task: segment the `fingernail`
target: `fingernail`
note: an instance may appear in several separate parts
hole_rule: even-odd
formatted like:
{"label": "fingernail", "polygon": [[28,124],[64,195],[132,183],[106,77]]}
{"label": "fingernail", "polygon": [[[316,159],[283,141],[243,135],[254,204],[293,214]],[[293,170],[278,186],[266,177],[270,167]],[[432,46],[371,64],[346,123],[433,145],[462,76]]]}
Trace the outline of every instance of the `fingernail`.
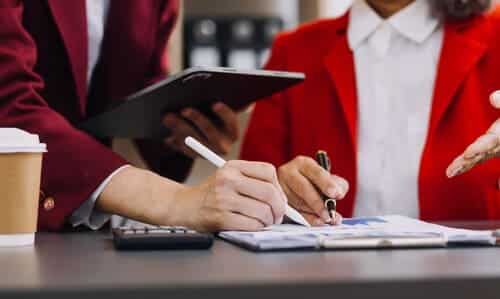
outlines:
{"label": "fingernail", "polygon": [[321,214],[321,218],[323,219],[325,223],[331,223],[332,221],[332,220],[328,212],[329,211],[323,210]]}
{"label": "fingernail", "polygon": [[331,187],[327,189],[327,193],[328,197],[334,198],[338,197],[340,193],[339,192],[336,187]]}

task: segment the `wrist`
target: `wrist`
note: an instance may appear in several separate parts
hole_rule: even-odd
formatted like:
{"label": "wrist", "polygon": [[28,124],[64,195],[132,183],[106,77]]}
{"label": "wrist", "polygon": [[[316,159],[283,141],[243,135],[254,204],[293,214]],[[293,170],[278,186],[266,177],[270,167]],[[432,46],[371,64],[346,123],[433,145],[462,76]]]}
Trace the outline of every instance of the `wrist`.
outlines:
{"label": "wrist", "polygon": [[198,216],[202,199],[206,196],[204,192],[206,188],[199,186],[188,187],[188,186],[181,185],[173,195],[173,201],[168,212],[168,217],[171,223],[170,225],[176,225],[189,227],[195,229],[200,229],[200,220]]}
{"label": "wrist", "polygon": [[132,167],[128,167],[113,177],[102,193],[96,204],[102,211],[123,216],[138,221],[158,225],[171,225],[174,223],[170,219],[171,211],[175,203],[176,199],[174,195],[179,189],[186,188],[179,184],[164,178],[152,172]]}

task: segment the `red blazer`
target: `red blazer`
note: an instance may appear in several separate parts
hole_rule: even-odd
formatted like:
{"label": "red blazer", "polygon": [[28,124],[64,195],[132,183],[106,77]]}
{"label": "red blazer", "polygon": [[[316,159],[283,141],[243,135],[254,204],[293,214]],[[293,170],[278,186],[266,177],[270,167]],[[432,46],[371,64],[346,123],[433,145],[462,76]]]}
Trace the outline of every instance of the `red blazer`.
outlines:
{"label": "red blazer", "polygon": [[[353,55],[348,46],[346,34],[348,15],[339,19],[325,20],[302,26],[295,31],[281,35],[275,42],[267,69],[305,72],[307,78],[304,83],[257,104],[248,129],[241,154],[243,159],[268,161],[278,166],[299,155],[313,156],[318,149],[324,149],[331,153],[333,170],[351,183],[351,189],[346,199],[339,202],[339,211],[346,216],[352,216],[356,189],[357,105],[357,98]],[[446,178],[445,171],[448,164],[470,143],[483,134],[500,115],[490,105],[488,100],[490,92],[500,88],[500,13],[494,15],[478,17],[467,21],[455,23],[447,22],[445,26],[444,43],[439,64],[430,120],[430,126],[422,159],[419,180],[420,218],[427,220],[472,220],[500,218],[500,194],[497,183],[500,173],[500,160],[491,161],[467,174],[451,180]]]}
{"label": "red blazer", "polygon": [[[92,137],[74,127],[87,117],[103,110],[115,101],[164,77],[166,73],[166,44],[176,17],[178,4],[176,0],[113,0],[110,9],[101,54],[90,92],[87,92],[87,29],[85,9],[85,0],[0,0],[0,126],[18,127],[40,135],[42,141],[48,144],[48,152],[43,159],[41,203],[39,225],[39,230],[57,230],[62,228],[68,216],[85,201],[101,182],[116,169],[127,162]],[[166,169],[166,159],[176,157],[163,151],[159,145],[140,141],[141,148],[146,155],[146,159],[155,170],[161,171]],[[178,165],[170,165],[172,169],[183,172],[176,167],[185,168],[186,164],[180,161]],[[44,203],[49,196],[55,205]]]}

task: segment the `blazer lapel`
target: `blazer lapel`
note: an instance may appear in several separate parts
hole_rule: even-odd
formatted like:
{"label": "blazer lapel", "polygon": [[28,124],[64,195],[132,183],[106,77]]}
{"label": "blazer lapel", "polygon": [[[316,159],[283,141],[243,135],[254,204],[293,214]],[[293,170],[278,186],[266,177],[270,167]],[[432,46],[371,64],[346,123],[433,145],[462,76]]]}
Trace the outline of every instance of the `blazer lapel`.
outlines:
{"label": "blazer lapel", "polygon": [[344,28],[338,29],[336,34],[338,35],[330,52],[325,59],[325,65],[337,92],[347,123],[352,143],[355,149],[357,145],[357,103],[356,80],[354,66],[354,60],[352,52],[349,48],[348,45],[346,30],[348,16],[344,17],[345,23]]}
{"label": "blazer lapel", "polygon": [[54,20],[58,27],[63,41],[66,47],[69,60],[77,92],[79,99],[81,112],[84,113],[85,109],[87,88],[88,41],[87,32],[86,9],[85,0],[48,0],[49,6],[53,15]]}
{"label": "blazer lapel", "polygon": [[112,101],[117,100],[129,95],[134,92],[143,87],[144,82],[147,70],[151,63],[151,53],[156,47],[154,37],[160,11],[160,3],[156,1],[118,0],[112,0],[110,8],[103,42],[102,47],[101,56],[103,72],[106,82],[106,87],[107,95]]}
{"label": "blazer lapel", "polygon": [[480,60],[486,51],[487,45],[477,40],[469,38],[464,31],[467,24],[458,24],[448,23],[445,27],[445,33],[442,51],[438,69],[438,74],[436,80],[430,122],[430,133],[434,132],[453,100],[456,93],[466,76]]}

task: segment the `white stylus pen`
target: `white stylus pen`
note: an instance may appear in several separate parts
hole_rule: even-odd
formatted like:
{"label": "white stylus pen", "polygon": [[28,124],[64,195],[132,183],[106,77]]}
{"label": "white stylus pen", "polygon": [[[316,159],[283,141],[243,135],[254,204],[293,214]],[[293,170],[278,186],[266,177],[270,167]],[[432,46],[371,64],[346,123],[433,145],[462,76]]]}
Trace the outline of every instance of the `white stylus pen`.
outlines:
{"label": "white stylus pen", "polygon": [[[194,151],[217,167],[219,168],[223,167],[226,161],[219,156],[208,148],[192,137],[187,137],[185,140],[185,144]],[[287,203],[285,215],[293,221],[297,223],[305,226],[310,227],[310,225],[307,221],[298,211],[291,207]]]}

